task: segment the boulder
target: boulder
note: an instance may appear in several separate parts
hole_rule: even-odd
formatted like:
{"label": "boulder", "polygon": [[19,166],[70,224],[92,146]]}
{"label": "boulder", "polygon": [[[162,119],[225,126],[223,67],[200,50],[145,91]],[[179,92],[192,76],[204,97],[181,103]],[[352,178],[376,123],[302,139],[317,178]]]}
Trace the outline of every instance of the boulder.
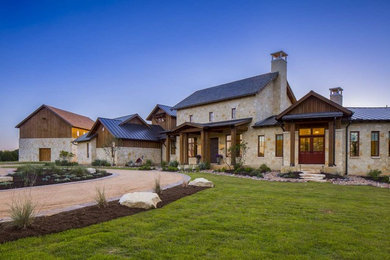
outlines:
{"label": "boulder", "polygon": [[203,187],[214,187],[214,184],[210,181],[204,178],[197,178],[192,181],[188,183],[190,184],[188,185]]}
{"label": "boulder", "polygon": [[91,174],[92,174],[96,173],[96,169],[94,168],[87,168],[87,171]]}
{"label": "boulder", "polygon": [[13,177],[9,176],[0,176],[0,183],[5,182],[12,182],[13,181]]}
{"label": "boulder", "polygon": [[149,192],[134,192],[125,194],[120,198],[119,203],[122,205],[132,208],[140,208],[144,209],[157,208],[157,204],[162,201],[161,200],[157,193]]}

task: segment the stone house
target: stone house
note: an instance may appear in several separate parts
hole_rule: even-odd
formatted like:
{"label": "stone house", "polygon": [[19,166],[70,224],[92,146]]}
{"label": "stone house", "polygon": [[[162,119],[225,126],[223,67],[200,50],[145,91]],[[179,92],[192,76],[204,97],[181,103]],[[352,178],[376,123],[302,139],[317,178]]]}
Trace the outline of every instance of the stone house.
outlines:
{"label": "stone house", "polygon": [[[90,118],[46,105],[42,105],[16,126],[19,130],[19,161],[54,161],[58,159],[61,150],[74,153],[73,154],[77,155],[77,146],[72,143],[72,141],[86,133],[90,130],[94,122]],[[77,161],[76,155],[73,160]]]}

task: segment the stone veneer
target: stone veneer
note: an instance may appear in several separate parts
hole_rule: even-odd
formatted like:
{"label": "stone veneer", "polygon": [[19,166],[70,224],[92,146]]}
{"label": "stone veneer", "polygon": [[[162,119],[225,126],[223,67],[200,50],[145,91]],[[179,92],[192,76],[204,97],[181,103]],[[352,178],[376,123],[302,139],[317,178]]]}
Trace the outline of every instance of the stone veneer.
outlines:
{"label": "stone veneer", "polygon": [[[117,150],[116,154],[115,161],[117,165],[124,165],[131,160],[131,161],[135,162],[139,158],[143,158],[144,161],[148,160],[152,160],[153,164],[161,164],[161,158],[162,150],[158,148],[150,148],[128,147],[122,147]],[[111,156],[107,154],[104,148],[96,148],[96,159],[104,159],[109,162],[113,162]]]}
{"label": "stone veneer", "polygon": [[39,161],[39,148],[51,148],[51,161],[59,160],[59,155],[62,150],[74,153],[75,154],[74,161],[77,161],[77,152],[75,152],[77,149],[76,145],[72,144],[72,138],[20,138],[19,141],[19,161],[23,162],[24,161]]}

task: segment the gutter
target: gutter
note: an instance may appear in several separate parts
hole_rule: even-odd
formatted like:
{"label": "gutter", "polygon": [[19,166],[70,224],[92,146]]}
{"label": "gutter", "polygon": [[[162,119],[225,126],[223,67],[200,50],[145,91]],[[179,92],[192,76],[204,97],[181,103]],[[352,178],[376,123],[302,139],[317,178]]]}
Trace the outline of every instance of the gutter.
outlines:
{"label": "gutter", "polygon": [[349,118],[348,123],[346,127],[345,140],[346,138],[345,153],[345,175],[348,175],[348,145],[349,147],[348,142],[348,129],[351,123],[351,121]]}

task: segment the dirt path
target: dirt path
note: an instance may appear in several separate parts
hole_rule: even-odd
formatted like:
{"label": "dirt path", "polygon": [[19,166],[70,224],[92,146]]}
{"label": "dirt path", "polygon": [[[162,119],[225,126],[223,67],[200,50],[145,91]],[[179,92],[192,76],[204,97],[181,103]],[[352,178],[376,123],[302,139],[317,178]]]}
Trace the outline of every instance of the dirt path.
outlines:
{"label": "dirt path", "polygon": [[109,176],[105,178],[81,182],[70,183],[42,186],[27,188],[0,191],[0,220],[4,220],[8,219],[9,213],[9,205],[13,202],[30,196],[37,205],[40,215],[50,215],[62,211],[89,205],[93,203],[97,187],[104,187],[107,198],[117,198],[126,193],[134,191],[142,191],[151,190],[154,185],[156,176],[160,175],[160,182],[162,187],[171,185],[177,183],[181,183],[186,176],[175,173],[152,171],[120,170],[107,170],[115,176]]}

